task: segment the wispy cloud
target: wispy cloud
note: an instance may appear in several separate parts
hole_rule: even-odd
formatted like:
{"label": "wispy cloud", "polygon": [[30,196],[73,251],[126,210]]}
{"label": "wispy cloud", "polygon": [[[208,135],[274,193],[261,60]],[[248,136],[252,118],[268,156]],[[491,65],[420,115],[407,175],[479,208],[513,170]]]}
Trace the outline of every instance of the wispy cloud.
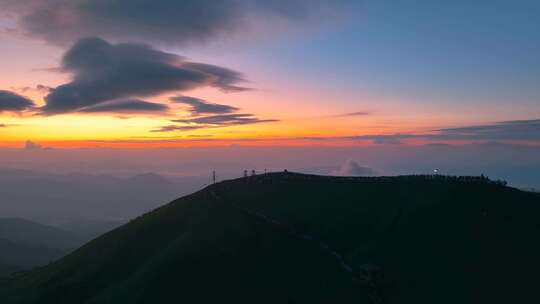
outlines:
{"label": "wispy cloud", "polygon": [[392,134],[388,135],[366,135],[349,137],[352,139],[363,140],[367,140],[371,141],[376,144],[402,144],[402,140],[406,139],[417,138],[421,136],[422,135],[412,134]]}
{"label": "wispy cloud", "polygon": [[367,116],[371,114],[369,112],[359,111],[357,112],[352,112],[340,114],[330,116],[333,117],[348,117],[363,116]]}
{"label": "wispy cloud", "polygon": [[197,116],[203,114],[223,114],[237,112],[239,108],[222,104],[212,103],[207,101],[203,99],[187,96],[176,96],[169,99],[176,103],[186,104],[190,107],[190,111],[192,115]]}
{"label": "wispy cloud", "polygon": [[272,122],[277,122],[280,120],[272,119],[261,119],[252,114],[238,113],[233,114],[224,114],[207,116],[184,119],[176,119],[171,122],[180,123],[183,125],[168,125],[152,131],[153,132],[161,132],[184,131],[190,131],[200,129],[205,129],[225,127]]}
{"label": "wispy cloud", "polygon": [[469,126],[453,128],[440,129],[434,134],[430,136],[431,138],[445,140],[488,140],[492,141],[501,140],[540,140],[540,119],[534,120],[519,120],[498,122],[493,124],[489,124],[474,126]]}
{"label": "wispy cloud", "polygon": [[402,144],[402,141],[408,139],[420,139],[430,141],[499,141],[503,142],[508,141],[540,141],[540,119],[535,120],[519,120],[498,122],[490,124],[439,129],[434,130],[428,133],[403,133],[379,135],[366,135],[343,137],[344,138],[362,140],[367,140],[377,144]]}
{"label": "wispy cloud", "polygon": [[165,132],[184,131],[191,131],[199,129],[207,128],[211,128],[213,126],[199,125],[166,125],[168,126],[163,126],[157,129],[151,130],[151,132]]}
{"label": "wispy cloud", "polygon": [[276,119],[263,119],[249,113],[237,113],[240,109],[235,107],[222,104],[212,103],[200,98],[185,96],[176,96],[169,99],[173,102],[185,104],[190,107],[191,117],[172,120],[175,124],[163,126],[157,129],[151,130],[153,132],[162,132],[191,131],[201,129],[208,129],[253,124],[275,122],[280,121]]}
{"label": "wispy cloud", "polygon": [[119,113],[126,114],[149,113],[163,113],[168,111],[169,107],[163,104],[155,103],[137,99],[133,99],[129,100],[121,100],[109,102],[104,103],[84,108],[78,111],[85,113]]}
{"label": "wispy cloud", "polygon": [[173,120],[174,122],[190,124],[207,125],[220,125],[218,126],[227,125],[250,124],[264,122],[274,122],[279,121],[274,119],[260,119],[256,117],[252,114],[242,114],[238,113],[236,114],[225,114],[208,116],[186,119],[181,119]]}
{"label": "wispy cloud", "polygon": [[299,139],[317,141],[342,140],[361,140],[370,141],[376,144],[403,144],[403,141],[409,139],[418,139],[431,142],[436,141],[471,141],[494,142],[498,141],[502,142],[515,141],[531,141],[535,142],[540,141],[540,119],[532,120],[519,120],[498,122],[490,124],[439,129],[436,129],[426,133],[407,133],[385,134],[372,134],[353,136],[325,137],[304,137]]}

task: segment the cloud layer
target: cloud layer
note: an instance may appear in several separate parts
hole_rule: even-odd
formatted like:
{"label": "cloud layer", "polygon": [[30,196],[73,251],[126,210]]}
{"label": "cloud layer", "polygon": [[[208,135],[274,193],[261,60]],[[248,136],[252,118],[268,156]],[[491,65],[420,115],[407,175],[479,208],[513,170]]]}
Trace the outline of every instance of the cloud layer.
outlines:
{"label": "cloud layer", "polygon": [[200,129],[204,129],[224,127],[271,122],[275,122],[280,121],[275,119],[261,119],[252,114],[240,113],[236,113],[232,114],[226,114],[212,115],[193,118],[181,119],[176,119],[171,122],[180,123],[183,125],[169,125],[152,131],[156,132],[190,131]]}
{"label": "cloud layer", "polygon": [[332,175],[341,176],[370,176],[375,175],[378,173],[376,171],[370,168],[359,165],[356,161],[350,159],[343,163],[342,166],[337,170],[332,172]]}
{"label": "cloud layer", "polygon": [[401,144],[402,140],[411,139],[420,139],[434,141],[540,141],[540,119],[534,120],[521,120],[497,122],[492,124],[451,128],[439,129],[427,134],[415,134],[411,133],[384,135],[368,135],[349,137],[349,139],[369,140],[379,144]]}
{"label": "cloud layer", "polygon": [[226,105],[208,102],[208,101],[198,98],[186,96],[176,96],[169,99],[176,103],[186,104],[186,105],[190,106],[190,112],[195,116],[203,114],[224,114],[236,112],[238,108]]}
{"label": "cloud layer", "polygon": [[168,111],[169,107],[163,104],[148,102],[143,100],[135,99],[129,100],[121,100],[103,103],[81,109],[79,112],[88,113],[121,113],[126,114],[149,113],[163,113]]}
{"label": "cloud layer", "polygon": [[23,96],[17,94],[13,92],[5,90],[0,90],[0,112],[18,112],[26,110],[31,108],[35,105],[31,100]]}
{"label": "cloud layer", "polygon": [[225,114],[208,116],[186,119],[181,119],[173,120],[174,122],[190,124],[207,125],[217,125],[221,126],[225,125],[229,125],[250,124],[264,122],[273,122],[278,121],[273,119],[265,119],[265,120],[257,118],[252,114],[242,114],[236,113],[234,114]]}
{"label": "cloud layer", "polygon": [[177,96],[170,99],[174,102],[186,104],[190,106],[191,117],[172,120],[173,124],[162,127],[151,131],[154,132],[164,132],[187,131],[191,131],[199,129],[207,129],[252,124],[272,122],[279,121],[275,119],[261,119],[253,114],[245,113],[236,113],[241,109],[234,107],[210,102],[206,100],[198,98],[185,96]]}
{"label": "cloud layer", "polygon": [[23,149],[28,150],[38,150],[47,149],[41,145],[30,140],[27,140],[24,145]]}
{"label": "cloud layer", "polygon": [[241,73],[225,68],[209,64],[189,62],[182,57],[177,55],[157,50],[147,45],[127,43],[111,44],[101,38],[85,38],[80,40],[63,55],[61,70],[72,75],[72,81],[52,89],[45,99],[46,105],[41,109],[44,114],[57,114],[80,111],[85,108],[120,99],[128,99],[153,96],[168,92],[188,90],[201,87],[214,87],[225,92],[234,92],[248,89],[237,85],[245,80]]}
{"label": "cloud layer", "polygon": [[450,128],[438,130],[438,134],[433,135],[433,138],[444,140],[489,140],[493,141],[498,140],[540,140],[540,119],[535,120],[523,120],[507,121],[490,124],[475,126],[470,126],[455,128]]}
{"label": "cloud layer", "polygon": [[359,111],[357,112],[353,112],[345,113],[337,115],[332,116],[334,117],[350,117],[363,116],[367,116],[371,114],[368,112]]}
{"label": "cloud layer", "polygon": [[307,20],[335,10],[349,0],[186,0],[71,0],[2,0],[2,10],[17,16],[20,29],[25,33],[56,44],[67,45],[82,37],[97,36],[115,40],[156,42],[180,45],[195,42],[204,42],[224,36],[230,36],[238,31],[246,31],[254,21],[264,20],[264,23],[271,24],[273,20],[291,22]]}

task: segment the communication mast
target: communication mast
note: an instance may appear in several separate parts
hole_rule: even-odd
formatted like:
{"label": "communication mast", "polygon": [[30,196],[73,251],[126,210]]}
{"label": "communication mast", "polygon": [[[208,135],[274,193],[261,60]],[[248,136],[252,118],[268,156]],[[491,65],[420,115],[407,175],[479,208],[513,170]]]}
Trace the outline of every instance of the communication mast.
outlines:
{"label": "communication mast", "polygon": [[216,182],[216,173],[214,169],[212,176],[212,179],[214,185]]}

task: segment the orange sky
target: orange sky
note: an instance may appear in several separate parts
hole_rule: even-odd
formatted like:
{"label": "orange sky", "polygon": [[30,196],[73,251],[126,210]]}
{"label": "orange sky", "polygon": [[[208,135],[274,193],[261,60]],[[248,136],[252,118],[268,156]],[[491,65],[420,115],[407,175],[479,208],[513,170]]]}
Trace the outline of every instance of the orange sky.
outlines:
{"label": "orange sky", "polygon": [[[343,100],[347,98],[340,92],[325,91],[324,88],[309,90],[305,87],[294,91],[268,81],[262,88],[251,91],[228,94],[212,89],[200,89],[185,93],[185,95],[196,96],[210,101],[237,107],[243,112],[253,113],[263,119],[276,119],[280,121],[206,129],[161,133],[151,132],[162,126],[171,124],[170,120],[190,116],[187,107],[180,105],[173,105],[168,102],[169,95],[157,97],[149,100],[171,106],[169,113],[156,115],[126,115],[109,113],[95,114],[68,114],[48,116],[41,116],[33,113],[13,114],[0,112],[0,123],[10,127],[0,128],[0,146],[19,147],[28,139],[49,147],[94,147],[99,146],[130,147],[181,146],[228,145],[237,141],[248,141],[250,145],[274,145],[278,142],[282,145],[313,145],[313,141],[296,140],[303,137],[335,137],[372,134],[389,134],[424,131],[428,131],[436,124],[442,127],[451,125],[457,121],[449,115],[438,115],[435,120],[429,108],[412,113],[404,111],[398,103],[391,99],[385,100],[381,97],[357,96],[353,104],[343,103],[328,103],[328,100]],[[27,86],[34,86],[38,83],[25,83],[23,78],[8,79],[5,74],[0,80],[0,87],[10,87],[14,92],[32,99],[38,107],[43,105],[44,92],[22,89]],[[61,74],[38,70],[33,72],[38,75],[45,73],[52,75],[47,83],[51,85],[61,84],[67,77]],[[317,145],[345,145],[356,144],[349,141],[335,140],[326,142],[318,141]],[[344,116],[342,114],[365,111],[368,115]]]}
{"label": "orange sky", "polygon": [[[51,148],[68,147],[127,146],[131,147],[228,145],[240,142],[252,145],[357,145],[357,141],[338,139],[349,136],[429,133],[444,128],[488,124],[504,121],[533,120],[540,116],[540,107],[535,95],[534,78],[526,78],[517,84],[502,79],[492,79],[488,69],[503,65],[508,61],[485,62],[486,66],[469,70],[470,61],[448,62],[454,56],[448,56],[434,44],[428,52],[439,60],[433,65],[429,57],[422,56],[423,44],[421,39],[412,44],[401,40],[401,48],[409,57],[394,57],[394,39],[408,36],[388,33],[391,44],[387,46],[383,29],[356,20],[351,24],[342,24],[343,28],[330,28],[323,31],[303,32],[277,39],[247,38],[204,45],[195,44],[185,47],[156,44],[155,48],[187,57],[194,62],[213,64],[241,72],[247,81],[242,84],[255,90],[227,94],[207,87],[181,93],[211,102],[240,108],[239,113],[250,113],[261,119],[273,119],[278,121],[185,131],[157,132],[152,131],[171,124],[171,120],[184,118],[190,115],[185,106],[170,103],[167,98],[175,94],[156,96],[144,100],[170,105],[170,112],[150,115],[98,114],[67,114],[48,116],[40,116],[32,112],[14,113],[0,112],[0,147],[21,147],[27,139]],[[41,85],[56,87],[69,82],[71,75],[57,72],[62,56],[69,47],[52,44],[42,40],[0,33],[0,63],[3,69],[0,75],[0,90],[8,90],[32,99],[37,106],[43,106],[46,92],[29,89]],[[485,70],[486,74],[473,84],[461,79],[473,72]],[[333,140],[300,140],[304,137],[337,138]],[[344,114],[364,111],[367,115],[348,116]],[[508,63],[509,72],[520,65]],[[407,53],[408,47],[417,47],[414,52]],[[379,42],[384,51],[378,48],[372,41]],[[490,97],[493,90],[498,100]],[[485,57],[475,57],[479,63]],[[509,86],[503,89],[499,82]],[[418,63],[413,69],[408,65]],[[243,44],[250,41],[249,48]],[[521,86],[529,89],[522,92]],[[363,57],[356,54],[363,51]]]}

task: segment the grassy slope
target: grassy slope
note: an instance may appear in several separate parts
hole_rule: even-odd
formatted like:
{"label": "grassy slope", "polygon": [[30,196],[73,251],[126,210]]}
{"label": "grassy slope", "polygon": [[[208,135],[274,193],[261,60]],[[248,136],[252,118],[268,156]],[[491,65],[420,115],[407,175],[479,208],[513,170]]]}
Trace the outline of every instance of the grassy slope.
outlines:
{"label": "grassy slope", "polygon": [[[540,297],[535,287],[536,275],[540,269],[540,248],[535,239],[540,229],[540,195],[489,184],[469,184],[413,178],[394,178],[384,182],[368,179],[325,178],[286,174],[272,174],[247,180],[243,179],[220,183],[200,192],[180,199],[103,236],[56,263],[5,283],[0,290],[0,295],[8,303],[167,303],[172,299],[186,302],[291,303],[368,303],[367,292],[339,267],[334,259],[321,251],[317,244],[296,238],[282,230],[234,208],[230,204],[270,216],[323,240],[343,256],[350,265],[376,264],[382,268],[386,280],[381,287],[387,303],[537,303]],[[220,196],[217,202],[212,192]]]}
{"label": "grassy slope", "polygon": [[226,199],[295,224],[300,229],[319,236],[344,255],[351,264],[375,263],[382,268],[388,280],[385,292],[389,303],[466,303],[466,299],[471,303],[501,303],[519,300],[523,303],[538,303],[540,296],[535,285],[537,273],[540,269],[540,244],[534,240],[540,233],[540,195],[489,184],[472,184],[414,178],[397,178],[384,182],[367,179],[360,183],[350,179],[304,178],[291,175],[289,180],[283,179],[270,183],[251,183],[248,191],[222,191],[229,194]]}

